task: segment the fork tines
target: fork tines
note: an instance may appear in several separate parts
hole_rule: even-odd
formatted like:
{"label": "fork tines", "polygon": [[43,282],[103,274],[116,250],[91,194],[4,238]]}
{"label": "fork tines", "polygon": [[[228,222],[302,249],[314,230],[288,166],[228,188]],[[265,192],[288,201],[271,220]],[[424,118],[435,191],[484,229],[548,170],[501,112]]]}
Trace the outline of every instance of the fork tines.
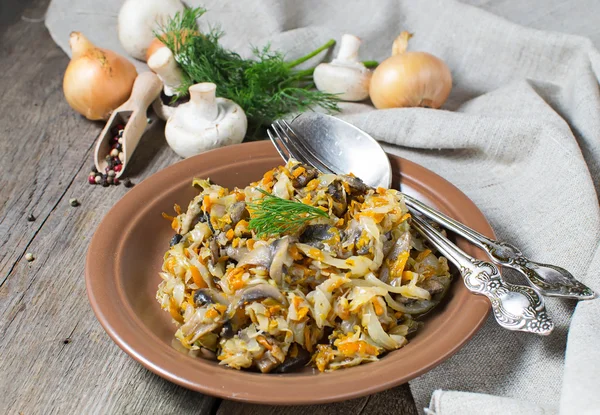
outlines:
{"label": "fork tines", "polygon": [[287,162],[291,158],[295,159],[301,162],[312,166],[325,173],[331,173],[336,174],[336,172],[332,171],[319,157],[304,137],[298,133],[284,120],[276,120],[267,131],[269,138],[282,158]]}

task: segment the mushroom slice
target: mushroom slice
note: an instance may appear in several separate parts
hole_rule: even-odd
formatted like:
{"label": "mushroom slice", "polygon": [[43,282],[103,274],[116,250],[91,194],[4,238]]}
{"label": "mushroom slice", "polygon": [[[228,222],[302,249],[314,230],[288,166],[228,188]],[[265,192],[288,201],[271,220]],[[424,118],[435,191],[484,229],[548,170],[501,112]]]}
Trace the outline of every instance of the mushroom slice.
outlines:
{"label": "mushroom slice", "polygon": [[274,370],[275,373],[288,373],[296,371],[300,369],[306,365],[310,361],[311,357],[308,351],[307,351],[302,347],[294,343],[291,347],[285,360],[285,361]]}
{"label": "mushroom slice", "polygon": [[199,202],[198,198],[194,198],[190,203],[183,219],[180,232],[183,235],[189,232],[195,219],[202,213],[201,206]]}
{"label": "mushroom slice", "polygon": [[342,180],[347,183],[350,189],[350,193],[352,196],[365,195],[370,188],[359,178],[354,176],[346,175],[341,175]]}
{"label": "mushroom slice", "polygon": [[232,204],[229,208],[229,213],[232,227],[242,220],[245,220],[249,218],[249,213],[246,208],[246,204],[243,200]]}
{"label": "mushroom slice", "polygon": [[207,289],[199,289],[195,291],[194,296],[194,301],[197,306],[203,306],[209,304],[214,304],[214,300],[209,290]]}
{"label": "mushroom slice", "polygon": [[389,264],[390,264],[397,260],[398,257],[401,253],[409,250],[411,246],[411,235],[409,231],[407,231],[401,234],[394,244],[391,250],[386,257],[383,262],[379,271],[378,277],[383,283],[388,283],[390,279],[389,272]]}
{"label": "mushroom slice", "polygon": [[269,269],[269,274],[272,279],[276,282],[278,286],[281,286],[283,273],[283,267],[286,263],[291,266],[290,258],[288,253],[289,241],[289,237],[286,236],[277,240],[270,246],[273,251],[273,255],[271,263]]}
{"label": "mushroom slice", "polygon": [[319,245],[321,242],[330,240],[334,238],[333,230],[337,228],[327,224],[317,224],[313,225],[307,225],[304,230],[299,239],[300,243],[305,243],[311,245]]}
{"label": "mushroom slice", "polygon": [[[310,166],[299,163],[294,165],[291,169],[292,176],[294,177],[292,181],[292,186],[297,189],[305,187],[309,182],[318,176],[318,171],[314,168]],[[294,173],[300,167],[304,168],[304,171],[296,176]]]}
{"label": "mushroom slice", "polygon": [[242,306],[247,303],[263,300],[267,298],[271,298],[280,303],[285,304],[285,298],[281,292],[276,288],[268,284],[259,284],[245,289],[241,295],[238,304],[238,308]]}
{"label": "mushroom slice", "polygon": [[332,210],[334,214],[338,217],[343,216],[347,208],[346,192],[341,181],[336,179],[328,185],[327,193],[331,198],[333,202]]}
{"label": "mushroom slice", "polygon": [[263,373],[269,373],[281,363],[274,357],[270,351],[266,351],[261,359],[255,360],[255,364],[259,370]]}
{"label": "mushroom slice", "polygon": [[194,300],[195,304],[199,307],[209,304],[221,304],[228,305],[229,303],[227,299],[220,293],[215,290],[208,288],[202,288],[194,291]]}
{"label": "mushroom slice", "polygon": [[231,258],[238,261],[237,267],[241,267],[248,264],[259,266],[266,268],[270,266],[273,256],[271,248],[266,245],[257,243],[251,251],[245,247],[239,248],[234,248],[230,246],[227,247],[227,255]]}

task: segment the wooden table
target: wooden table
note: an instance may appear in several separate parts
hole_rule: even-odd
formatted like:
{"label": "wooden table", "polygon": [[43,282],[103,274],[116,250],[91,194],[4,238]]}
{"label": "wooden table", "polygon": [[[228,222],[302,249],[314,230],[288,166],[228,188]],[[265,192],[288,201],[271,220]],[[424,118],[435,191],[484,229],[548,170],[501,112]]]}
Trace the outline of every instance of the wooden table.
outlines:
{"label": "wooden table", "polygon": [[[87,178],[92,165],[93,144],[102,127],[99,123],[89,122],[70,109],[62,94],[62,78],[69,59],[52,41],[42,21],[49,0],[0,1],[0,89],[2,96],[0,107],[0,348],[0,414],[134,413],[289,414],[417,414],[408,385],[374,395],[341,403],[308,407],[279,407],[243,404],[214,398],[179,387],[153,374],[132,359],[113,343],[97,321],[88,303],[84,278],[84,262],[89,241],[100,222],[111,208],[128,190],[123,186],[106,188],[88,185]],[[135,184],[179,159],[166,145],[159,124],[145,138],[128,171]],[[82,205],[73,208],[69,203],[70,198],[77,198]],[[36,259],[30,263],[26,260],[26,253],[32,253]],[[31,213],[36,221],[26,220]]]}

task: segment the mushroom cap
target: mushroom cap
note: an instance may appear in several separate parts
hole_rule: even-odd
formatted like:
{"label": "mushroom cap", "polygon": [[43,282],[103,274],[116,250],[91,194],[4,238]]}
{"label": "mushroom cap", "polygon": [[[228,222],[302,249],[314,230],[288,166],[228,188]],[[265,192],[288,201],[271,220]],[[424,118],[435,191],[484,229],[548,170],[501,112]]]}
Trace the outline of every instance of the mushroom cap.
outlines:
{"label": "mushroom cap", "polygon": [[371,72],[361,62],[338,62],[335,60],[331,63],[322,63],[316,67],[313,76],[316,87],[320,91],[338,95],[341,100],[348,101],[360,101],[366,99],[369,95],[369,88],[371,76]]}
{"label": "mushroom cap", "polygon": [[246,133],[247,127],[247,119],[243,110],[232,101],[224,98],[216,98],[216,103],[218,107],[218,114],[216,120],[207,120],[198,114],[197,108],[191,101],[178,107],[169,119],[165,128],[165,134],[168,144],[180,157],[187,158],[215,148],[241,143]]}

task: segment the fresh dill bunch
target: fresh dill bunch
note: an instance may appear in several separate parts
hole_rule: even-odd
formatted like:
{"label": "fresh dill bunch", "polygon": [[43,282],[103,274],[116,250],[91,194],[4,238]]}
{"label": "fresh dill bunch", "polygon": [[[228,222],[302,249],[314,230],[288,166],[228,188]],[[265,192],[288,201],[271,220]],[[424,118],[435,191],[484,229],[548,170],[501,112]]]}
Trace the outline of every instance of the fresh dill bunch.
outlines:
{"label": "fresh dill bunch", "polygon": [[199,33],[196,20],[206,12],[203,8],[190,8],[174,16],[160,30],[161,41],[173,51],[176,60],[184,72],[184,80],[177,92],[177,99],[186,96],[191,85],[201,82],[211,82],[217,85],[217,96],[231,99],[243,108],[251,126],[257,129],[291,112],[307,110],[317,105],[331,112],[338,111],[338,96],[313,89],[312,75],[315,68],[296,71],[295,67],[334,45],[335,41],[331,40],[321,47],[303,57],[288,63],[281,52],[271,50],[269,46],[253,49],[253,59],[245,59],[235,52],[223,48],[219,42],[224,33],[219,28],[211,28],[205,33]]}
{"label": "fresh dill bunch", "polygon": [[327,212],[318,208],[298,201],[282,199],[261,189],[256,189],[265,195],[263,198],[257,201],[248,204],[251,218],[249,222],[249,229],[255,231],[258,237],[266,237],[294,233],[300,230],[302,226],[311,220],[321,217],[329,217]]}

